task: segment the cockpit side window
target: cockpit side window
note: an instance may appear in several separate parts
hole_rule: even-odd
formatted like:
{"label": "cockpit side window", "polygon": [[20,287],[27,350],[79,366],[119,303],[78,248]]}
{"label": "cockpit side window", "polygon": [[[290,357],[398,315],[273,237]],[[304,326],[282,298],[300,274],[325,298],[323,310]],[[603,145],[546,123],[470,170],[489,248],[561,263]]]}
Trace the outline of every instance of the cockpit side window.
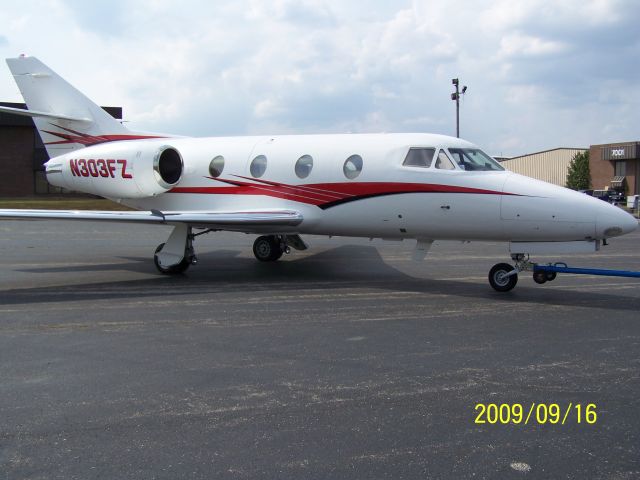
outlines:
{"label": "cockpit side window", "polygon": [[440,150],[435,164],[435,168],[445,170],[454,170],[455,168],[452,162],[444,150]]}
{"label": "cockpit side window", "polygon": [[430,168],[435,152],[435,148],[410,148],[410,149],[403,163],[403,166]]}
{"label": "cockpit side window", "polygon": [[464,155],[463,154],[461,149],[451,149],[451,154],[456,164],[463,170],[467,170],[465,163]]}
{"label": "cockpit side window", "polygon": [[448,150],[461,169],[469,171],[501,171],[505,169],[493,159],[479,149],[471,148],[449,148]]}

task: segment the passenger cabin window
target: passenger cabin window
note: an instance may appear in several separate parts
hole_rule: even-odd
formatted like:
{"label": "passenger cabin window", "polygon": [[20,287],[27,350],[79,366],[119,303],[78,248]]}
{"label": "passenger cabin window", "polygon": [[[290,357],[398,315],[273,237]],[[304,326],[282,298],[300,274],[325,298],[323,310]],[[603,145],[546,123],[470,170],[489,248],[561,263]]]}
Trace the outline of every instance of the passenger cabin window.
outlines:
{"label": "passenger cabin window", "polygon": [[261,177],[265,173],[267,166],[267,160],[266,156],[262,155],[257,155],[252,161],[250,165],[250,171],[252,176],[256,178]]}
{"label": "passenger cabin window", "polygon": [[295,172],[298,177],[302,179],[308,177],[313,167],[313,158],[309,155],[302,155],[297,161],[295,165]]}
{"label": "passenger cabin window", "polygon": [[435,148],[410,148],[410,149],[403,163],[403,166],[430,168],[435,152]]}
{"label": "passenger cabin window", "polygon": [[501,165],[492,158],[480,150],[472,148],[448,148],[449,152],[461,169],[469,171],[503,171],[504,169]]}
{"label": "passenger cabin window", "polygon": [[436,161],[435,168],[445,170],[454,170],[455,168],[452,162],[448,156],[444,151],[445,150],[440,150]]}
{"label": "passenger cabin window", "polygon": [[209,172],[212,177],[219,177],[222,173],[224,169],[224,156],[219,155],[214,157],[210,163],[209,168]]}
{"label": "passenger cabin window", "polygon": [[345,162],[343,166],[343,172],[346,177],[350,179],[354,179],[359,176],[362,170],[363,164],[363,159],[358,155],[351,155]]}

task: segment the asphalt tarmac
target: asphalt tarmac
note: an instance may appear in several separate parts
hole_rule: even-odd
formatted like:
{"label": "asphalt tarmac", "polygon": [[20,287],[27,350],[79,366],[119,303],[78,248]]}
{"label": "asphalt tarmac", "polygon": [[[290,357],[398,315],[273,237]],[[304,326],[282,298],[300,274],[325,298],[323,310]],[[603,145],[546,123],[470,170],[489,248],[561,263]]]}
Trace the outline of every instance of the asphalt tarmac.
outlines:
{"label": "asphalt tarmac", "polygon": [[[515,290],[504,295],[491,290],[485,277],[493,264],[509,260],[504,244],[438,242],[422,264],[410,260],[413,243],[307,237],[311,250],[292,253],[273,265],[256,262],[251,253],[252,236],[221,232],[197,238],[199,264],[180,277],[157,275],[151,259],[154,248],[169,235],[166,227],[64,222],[4,222],[0,225],[0,479],[282,478],[286,479],[567,478],[631,479],[640,477],[640,279],[561,275],[554,282],[539,286],[523,273]],[[597,254],[558,257],[573,266],[640,270],[640,232],[617,239]],[[477,424],[476,404],[520,404],[530,420]],[[520,412],[507,406],[502,419]]]}

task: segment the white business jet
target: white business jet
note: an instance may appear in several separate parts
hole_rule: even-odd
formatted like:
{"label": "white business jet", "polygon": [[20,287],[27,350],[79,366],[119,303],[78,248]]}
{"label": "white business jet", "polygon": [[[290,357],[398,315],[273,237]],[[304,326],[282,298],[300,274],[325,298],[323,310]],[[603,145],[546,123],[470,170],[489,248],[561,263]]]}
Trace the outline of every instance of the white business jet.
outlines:
{"label": "white business jet", "polygon": [[[508,241],[513,264],[499,263],[490,270],[489,281],[494,289],[507,292],[515,286],[520,271],[530,269],[529,254],[597,251],[604,239],[635,231],[639,222],[621,209],[586,195],[509,172],[475,145],[457,138],[427,134],[360,134],[187,138],[131,132],[36,58],[23,56],[6,60],[29,110],[0,107],[0,111],[32,117],[51,158],[45,165],[47,180],[57,187],[102,196],[138,210],[129,212],[91,211],[0,210],[1,219],[48,219],[155,223],[174,227],[166,242],[158,246],[153,259],[158,270],[165,274],[180,274],[197,261],[192,243],[198,234],[221,230],[259,234],[252,248],[258,261],[275,261],[292,249],[306,250],[301,234],[417,240],[414,256],[422,259],[435,239]],[[549,273],[535,281],[551,280],[554,274]]]}

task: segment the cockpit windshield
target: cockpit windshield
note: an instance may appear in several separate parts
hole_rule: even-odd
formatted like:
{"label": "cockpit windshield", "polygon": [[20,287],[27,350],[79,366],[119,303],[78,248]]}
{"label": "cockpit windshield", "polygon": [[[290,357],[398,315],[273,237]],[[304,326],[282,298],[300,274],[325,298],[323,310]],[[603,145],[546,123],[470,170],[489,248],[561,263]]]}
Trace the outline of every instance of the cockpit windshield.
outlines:
{"label": "cockpit windshield", "polygon": [[500,164],[479,149],[469,148],[447,148],[456,163],[460,166],[461,169],[469,171],[503,171],[504,169]]}

